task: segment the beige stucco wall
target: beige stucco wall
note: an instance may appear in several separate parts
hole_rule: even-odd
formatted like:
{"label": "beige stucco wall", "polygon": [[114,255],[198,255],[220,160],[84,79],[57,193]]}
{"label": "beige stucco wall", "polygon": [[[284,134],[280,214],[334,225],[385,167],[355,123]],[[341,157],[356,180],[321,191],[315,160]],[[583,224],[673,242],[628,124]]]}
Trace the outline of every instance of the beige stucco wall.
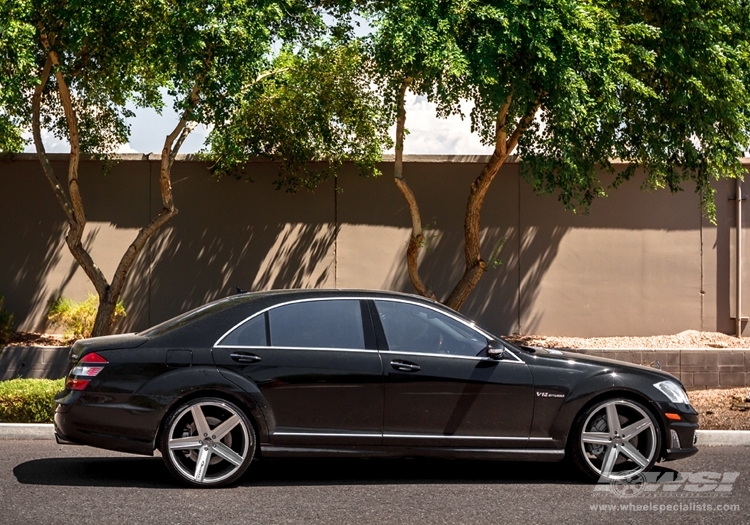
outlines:
{"label": "beige stucco wall", "polygon": [[[500,244],[500,266],[486,273],[462,310],[498,333],[531,333],[581,336],[674,333],[687,329],[733,331],[733,272],[734,181],[717,182],[717,226],[702,219],[696,194],[689,188],[679,194],[641,192],[639,177],[595,202],[589,216],[568,213],[553,196],[537,196],[520,177],[518,164],[511,163],[502,168],[487,197],[482,217],[485,258]],[[130,313],[121,330],[141,329],[203,303],[241,289],[304,287],[374,288],[412,291],[403,263],[410,225],[408,211],[390,176],[392,163],[382,163],[383,176],[375,179],[358,177],[352,165],[345,165],[338,179],[328,181],[312,192],[287,193],[274,190],[271,183],[276,167],[272,162],[252,162],[247,169],[255,182],[211,178],[204,163],[178,160],[173,171],[175,202],[181,213],[150,242],[135,264],[123,299]],[[0,293],[6,295],[6,307],[15,313],[22,329],[43,329],[47,301],[59,294],[79,299],[94,290],[65,247],[65,219],[34,156],[0,160]],[[81,182],[89,221],[86,237],[95,259],[109,277],[138,229],[161,209],[157,183],[158,161],[133,155],[102,177],[98,161],[81,162]],[[482,168],[482,158],[408,157],[404,172],[420,203],[424,223],[430,226],[428,248],[421,258],[423,277],[443,297],[463,271],[463,214],[470,183]],[[750,276],[744,263],[743,312],[750,312]],[[64,178],[67,162],[59,157],[53,165]]]}

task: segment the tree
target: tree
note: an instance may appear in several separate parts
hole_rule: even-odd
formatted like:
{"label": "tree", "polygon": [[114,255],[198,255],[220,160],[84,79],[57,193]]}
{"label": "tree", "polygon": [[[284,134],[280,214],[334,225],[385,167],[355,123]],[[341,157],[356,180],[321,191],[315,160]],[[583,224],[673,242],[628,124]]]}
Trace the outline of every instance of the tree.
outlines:
{"label": "tree", "polygon": [[[239,102],[247,102],[248,93],[256,93],[263,82],[278,72],[271,69],[275,43],[314,40],[327,29],[322,20],[322,7],[301,1],[192,0],[177,3],[154,0],[135,0],[110,6],[87,0],[50,1],[44,0],[0,0],[0,38],[6,58],[0,66],[0,148],[4,151],[18,151],[23,146],[22,131],[30,127],[39,160],[69,223],[66,241],[71,253],[93,284],[100,299],[92,336],[111,333],[115,309],[131,266],[149,238],[177,214],[171,187],[171,167],[184,141],[197,124],[222,125],[229,121]],[[166,87],[181,118],[163,143],[159,176],[162,210],[139,233],[123,255],[110,283],[82,242],[87,217],[78,181],[78,164],[82,152],[105,158],[129,137],[126,119],[132,115],[125,103],[162,108],[161,88]],[[70,152],[67,185],[60,180],[47,159],[42,138],[44,128],[70,142]],[[335,2],[323,7],[345,14]],[[294,40],[304,34],[306,40]]]}
{"label": "tree", "polygon": [[243,176],[247,160],[254,155],[278,159],[280,165],[275,185],[293,193],[300,188],[312,189],[331,176],[335,176],[345,160],[353,162],[363,176],[380,175],[376,165],[382,158],[382,151],[392,146],[387,132],[388,122],[382,98],[371,86],[373,62],[362,41],[354,39],[339,26],[330,38],[321,39],[300,50],[287,46],[275,57],[268,77],[242,94],[227,120],[213,130],[209,137],[210,151],[208,155],[214,162],[213,170],[218,175]]}
{"label": "tree", "polygon": [[[562,0],[488,2],[477,0],[397,0],[372,15],[376,31],[373,38],[382,84],[389,88],[397,124],[394,177],[410,208],[413,228],[407,254],[408,275],[419,294],[435,298],[434,292],[420,279],[417,256],[424,240],[417,201],[403,176],[402,159],[405,120],[404,99],[407,88],[437,103],[439,116],[459,112],[461,99],[475,103],[471,113],[472,129],[495,151],[471,185],[464,218],[464,273],[443,302],[459,310],[486,270],[480,243],[480,218],[485,196],[498,171],[513,152],[521,155],[524,175],[538,192],[556,193],[566,208],[586,212],[594,199],[607,194],[597,175],[599,168],[615,174],[613,188],[632,177],[639,166],[646,172],[646,187],[680,191],[682,182],[694,181],[706,215],[714,217],[712,179],[743,175],[738,158],[750,140],[750,40],[750,8],[745,1],[687,0],[681,2]],[[620,159],[630,164],[626,169],[616,172],[611,159]]]}
{"label": "tree", "polygon": [[[78,165],[82,153],[96,154],[104,158],[127,140],[128,128],[125,120],[131,115],[125,104],[131,100],[141,105],[159,105],[159,88],[164,78],[149,64],[144,51],[154,45],[152,30],[158,18],[149,0],[141,0],[105,6],[85,0],[58,2],[39,0],[4,0],[0,6],[0,36],[7,54],[4,58],[0,80],[0,111],[7,125],[0,130],[2,151],[18,151],[22,146],[21,133],[30,129],[41,166],[65,215],[68,225],[66,242],[74,258],[95,286],[100,302],[95,329],[96,336],[107,332],[130,265],[147,240],[173,213],[170,187],[162,188],[165,210],[141,230],[122,258],[110,285],[82,241],[87,220],[78,177]],[[41,136],[45,129],[70,142],[70,154],[66,184],[60,181],[47,157]]]}

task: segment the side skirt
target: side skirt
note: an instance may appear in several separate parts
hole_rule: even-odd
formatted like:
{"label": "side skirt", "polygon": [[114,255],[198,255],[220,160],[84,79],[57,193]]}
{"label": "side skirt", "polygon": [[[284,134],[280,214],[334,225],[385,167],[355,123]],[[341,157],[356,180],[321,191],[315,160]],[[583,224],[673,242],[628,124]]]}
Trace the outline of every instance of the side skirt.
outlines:
{"label": "side skirt", "polygon": [[375,458],[382,457],[394,458],[403,457],[436,457],[450,459],[483,459],[529,461],[548,461],[553,462],[562,460],[565,453],[564,449],[514,449],[480,448],[417,447],[402,447],[384,446],[362,447],[330,446],[320,447],[284,446],[260,444],[261,456],[268,458],[321,457]]}

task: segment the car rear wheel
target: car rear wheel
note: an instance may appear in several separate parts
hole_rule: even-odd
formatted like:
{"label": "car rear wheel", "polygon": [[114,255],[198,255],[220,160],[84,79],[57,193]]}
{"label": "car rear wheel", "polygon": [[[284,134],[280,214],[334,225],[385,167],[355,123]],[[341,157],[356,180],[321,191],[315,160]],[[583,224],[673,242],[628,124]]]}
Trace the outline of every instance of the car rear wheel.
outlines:
{"label": "car rear wheel", "polygon": [[201,398],[192,400],[177,407],[164,422],[160,440],[160,449],[167,467],[172,474],[186,484],[198,487],[216,487],[226,485],[235,481],[245,472],[253,458],[255,447],[255,432],[248,418],[241,409],[229,401],[218,398]]}
{"label": "car rear wheel", "polygon": [[651,469],[658,458],[661,442],[659,425],[651,412],[639,403],[629,399],[607,399],[596,403],[580,415],[575,426],[575,433],[570,444],[574,464],[587,477],[601,481],[628,481]]}

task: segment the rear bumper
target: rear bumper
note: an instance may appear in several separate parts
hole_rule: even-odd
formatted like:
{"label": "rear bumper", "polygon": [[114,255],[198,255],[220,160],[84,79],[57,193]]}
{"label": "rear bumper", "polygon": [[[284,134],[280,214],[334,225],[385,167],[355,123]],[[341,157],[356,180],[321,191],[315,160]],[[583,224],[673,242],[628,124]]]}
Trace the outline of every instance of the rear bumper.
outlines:
{"label": "rear bumper", "polygon": [[58,445],[74,445],[78,446],[82,445],[81,443],[77,443],[66,439],[62,437],[61,436],[56,430],[55,433],[55,439]]}
{"label": "rear bumper", "polygon": [[58,404],[54,417],[54,429],[56,441],[60,444],[84,445],[123,452],[145,455],[153,455],[154,446],[155,422],[158,417],[154,412],[127,410],[99,405],[68,405]]}

